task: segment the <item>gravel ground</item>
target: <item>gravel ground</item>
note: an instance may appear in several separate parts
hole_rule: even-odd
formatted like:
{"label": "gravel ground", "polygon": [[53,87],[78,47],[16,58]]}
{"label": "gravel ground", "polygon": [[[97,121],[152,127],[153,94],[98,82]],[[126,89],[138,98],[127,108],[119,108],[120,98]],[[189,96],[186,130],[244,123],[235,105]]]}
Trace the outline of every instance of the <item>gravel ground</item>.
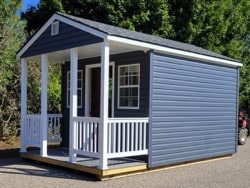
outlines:
{"label": "gravel ground", "polygon": [[229,187],[236,188],[250,188],[250,140],[249,138],[246,145],[238,147],[238,153],[231,158],[222,160],[213,161],[175,168],[129,176],[105,181],[97,181],[95,178],[85,174],[79,174],[56,167],[30,162],[25,162],[18,158],[6,159],[0,159],[0,187],[3,188],[58,188],[78,188],[82,187],[86,188],[96,187],[119,188],[126,187],[130,188],[133,187],[138,188],[142,187],[144,188],[148,187],[153,188],[153,187],[160,188],[177,187],[200,188],[204,187],[219,188]]}

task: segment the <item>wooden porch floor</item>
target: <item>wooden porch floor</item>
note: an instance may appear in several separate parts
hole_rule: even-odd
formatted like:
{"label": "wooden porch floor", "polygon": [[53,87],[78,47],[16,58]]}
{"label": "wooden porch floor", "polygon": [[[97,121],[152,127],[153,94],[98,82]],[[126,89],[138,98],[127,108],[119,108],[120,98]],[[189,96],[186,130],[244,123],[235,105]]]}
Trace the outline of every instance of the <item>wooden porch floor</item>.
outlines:
{"label": "wooden porch floor", "polygon": [[104,179],[109,177],[136,172],[142,171],[146,171],[147,169],[147,163],[143,161],[128,158],[110,159],[108,161],[108,169],[106,170],[102,170],[98,169],[99,163],[99,159],[98,159],[87,157],[78,156],[77,158],[77,162],[75,163],[71,163],[69,162],[68,149],[57,148],[55,149],[48,149],[48,155],[47,157],[43,157],[39,155],[40,150],[35,150],[29,151],[25,153],[21,153],[21,157],[25,159],[28,159],[37,161],[42,162],[47,164],[51,164],[57,166],[64,167],[70,169],[95,175],[100,179]]}

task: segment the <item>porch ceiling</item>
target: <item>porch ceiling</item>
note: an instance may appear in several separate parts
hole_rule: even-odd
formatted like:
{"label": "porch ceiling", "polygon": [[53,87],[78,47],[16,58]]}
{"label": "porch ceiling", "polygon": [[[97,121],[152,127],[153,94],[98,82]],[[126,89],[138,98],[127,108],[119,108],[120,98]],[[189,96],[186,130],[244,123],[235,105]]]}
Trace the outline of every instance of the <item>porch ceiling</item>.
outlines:
{"label": "porch ceiling", "polygon": [[[78,59],[82,59],[100,56],[101,54],[101,43],[95,43],[97,44],[93,44],[85,46],[78,47]],[[70,49],[66,49],[66,50],[57,51],[49,53],[48,52],[48,56],[49,62],[56,63],[63,63],[70,60]],[[134,51],[139,50],[143,50],[140,48],[141,49],[134,47],[136,46],[132,46],[120,43],[110,42],[110,54],[116,54],[121,53]],[[31,60],[40,61],[41,57],[40,55],[36,55],[36,56],[29,57],[26,59]]]}

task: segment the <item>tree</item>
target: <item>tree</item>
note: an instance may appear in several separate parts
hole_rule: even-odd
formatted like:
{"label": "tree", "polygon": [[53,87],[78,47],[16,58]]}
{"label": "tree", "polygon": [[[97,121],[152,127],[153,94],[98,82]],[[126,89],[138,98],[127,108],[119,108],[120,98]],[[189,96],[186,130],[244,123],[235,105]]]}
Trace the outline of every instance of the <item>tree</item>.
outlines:
{"label": "tree", "polygon": [[41,0],[37,8],[31,7],[25,12],[21,14],[23,19],[27,21],[27,26],[26,30],[29,35],[35,30],[39,28],[47,19],[48,15],[52,15],[56,11],[68,13],[68,14],[89,19],[129,29],[156,35],[164,37],[170,36],[172,32],[172,28],[170,22],[168,14],[168,9],[167,0],[140,0],[136,1],[130,0],[109,0],[105,1],[93,0],[62,0],[64,1],[56,0],[51,1],[49,0]]}
{"label": "tree", "polygon": [[242,47],[242,43],[245,43],[244,39],[248,29],[248,23],[250,11],[249,6],[249,0],[226,0],[220,1],[208,0],[195,0],[187,1],[189,0],[179,1],[176,0],[170,3],[170,15],[174,17],[173,22],[173,26],[176,30],[176,34],[175,39],[185,42],[193,44],[215,52],[229,56],[233,58],[237,58],[242,56],[244,49],[244,44]]}
{"label": "tree", "polygon": [[30,37],[39,27],[43,25],[46,20],[55,12],[63,12],[63,8],[60,0],[41,0],[38,5],[37,7],[32,6],[27,9],[26,11],[21,13],[21,18],[26,21],[27,21],[27,24],[25,29],[28,37]]}
{"label": "tree", "polygon": [[249,37],[250,27],[250,0],[225,0],[221,1],[207,0],[175,0],[169,2],[170,11],[169,12],[172,19],[172,23],[176,34],[173,39],[193,44],[204,48],[230,57],[238,60],[244,64],[244,66],[241,70],[240,91],[240,105],[242,109],[248,110],[248,102],[250,98],[250,79],[249,75],[250,71],[250,58],[249,53],[250,41]]}
{"label": "tree", "polygon": [[19,61],[16,57],[16,52],[20,47],[24,40],[24,31],[23,33],[24,26],[24,22],[20,21],[19,17],[16,13],[21,6],[21,0],[2,0],[0,3],[0,68],[1,66],[0,73],[0,125],[1,129],[0,133],[0,137],[3,136],[9,138],[16,135],[19,124],[20,118],[20,109],[19,105],[20,95],[20,68]]}

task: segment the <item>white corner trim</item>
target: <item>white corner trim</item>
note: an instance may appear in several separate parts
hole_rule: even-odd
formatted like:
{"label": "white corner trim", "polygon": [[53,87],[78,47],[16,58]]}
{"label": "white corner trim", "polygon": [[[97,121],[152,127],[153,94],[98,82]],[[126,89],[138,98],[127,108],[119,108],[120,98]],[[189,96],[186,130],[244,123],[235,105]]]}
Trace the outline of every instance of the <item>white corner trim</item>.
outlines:
{"label": "white corner trim", "polygon": [[127,44],[136,46],[141,47],[145,49],[146,48],[161,52],[166,53],[172,55],[176,55],[188,58],[195,59],[212,63],[217,64],[223,64],[228,66],[239,67],[243,66],[242,64],[234,61],[227,60],[209,56],[203,55],[185,51],[180,50],[171,48],[148,43],[134,40],[120,37],[114,36],[107,36],[107,40],[116,42],[125,43]]}
{"label": "white corner trim", "polygon": [[154,53],[152,49],[150,52],[150,71],[149,75],[150,79],[149,90],[149,114],[148,131],[148,162],[149,166],[151,166],[152,162],[152,115],[153,117],[152,113],[153,107],[152,109],[153,91],[153,82],[154,74],[153,76],[154,70],[154,64],[153,66],[154,60]]}
{"label": "white corner trim", "polygon": [[25,52],[40,36],[52,23],[56,20],[60,22],[63,22],[67,24],[77,28],[81,30],[85,31],[94,35],[101,38],[105,38],[106,36],[106,34],[95,29],[93,29],[84,25],[83,23],[79,23],[63,16],[56,14],[54,14],[32,37],[21,49],[17,54],[18,57],[20,58]]}

